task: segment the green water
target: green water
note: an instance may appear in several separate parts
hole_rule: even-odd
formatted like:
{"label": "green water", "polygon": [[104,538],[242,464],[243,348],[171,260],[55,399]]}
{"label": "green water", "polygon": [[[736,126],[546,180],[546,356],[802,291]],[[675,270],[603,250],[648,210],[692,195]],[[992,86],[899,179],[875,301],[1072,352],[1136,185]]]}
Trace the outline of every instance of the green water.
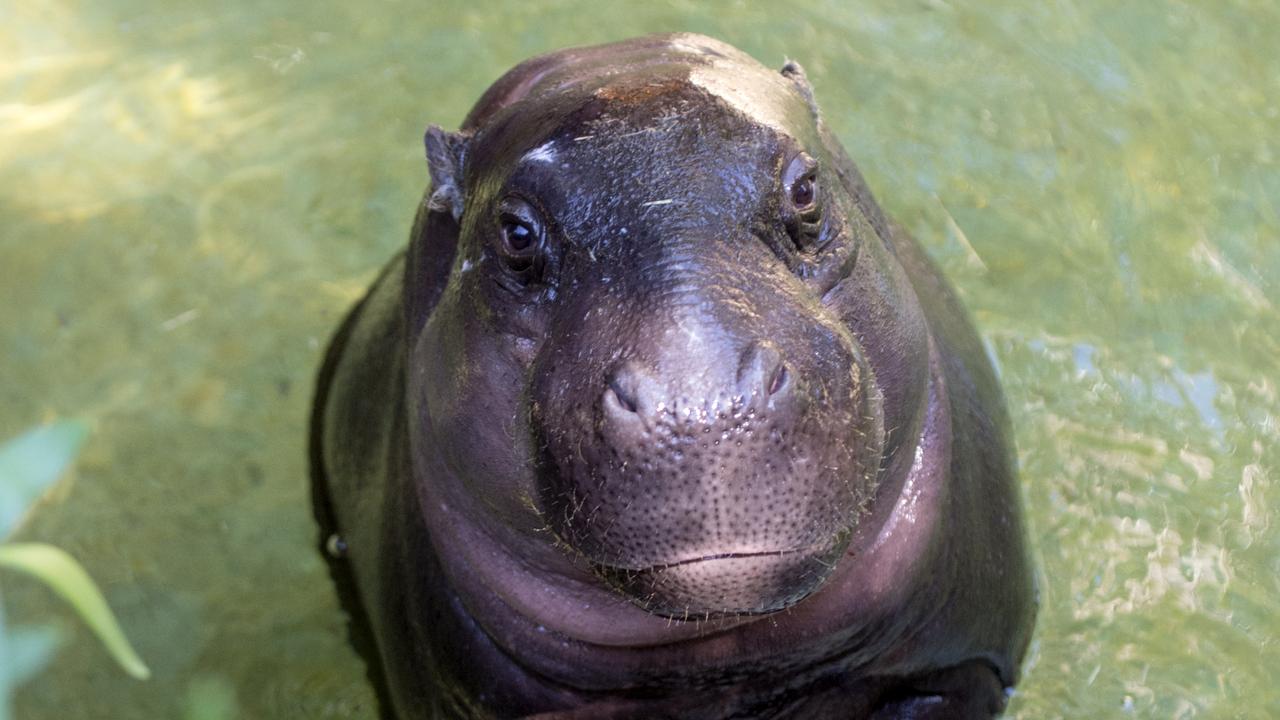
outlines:
{"label": "green water", "polygon": [[887,209],[918,236],[958,287],[998,360],[1011,407],[1044,598],[1035,642],[1010,718],[1280,718],[1280,533],[1275,524],[1280,424],[1280,6],[1273,2],[812,2],[788,10],[771,4],[419,3],[0,0],[0,438],[52,417],[84,416],[95,429],[76,473],[22,534],[64,546],[89,567],[155,675],[145,684],[128,679],[81,626],[39,586],[9,575],[0,579],[11,621],[61,620],[72,638],[48,671],[18,694],[18,718],[201,718],[219,704],[246,718],[375,718],[373,702],[312,536],[303,445],[311,380],[328,333],[385,259],[403,244],[426,173],[419,138],[430,121],[453,128],[486,85],[517,60],[544,50],[678,28],[716,35],[777,66],[788,56],[804,63],[827,115]]}

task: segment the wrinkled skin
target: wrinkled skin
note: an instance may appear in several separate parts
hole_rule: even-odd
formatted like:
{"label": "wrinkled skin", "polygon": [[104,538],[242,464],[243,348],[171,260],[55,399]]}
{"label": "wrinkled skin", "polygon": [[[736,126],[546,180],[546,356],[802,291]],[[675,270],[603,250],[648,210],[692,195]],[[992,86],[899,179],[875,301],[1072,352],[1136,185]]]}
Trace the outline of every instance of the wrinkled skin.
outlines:
{"label": "wrinkled skin", "polygon": [[358,620],[358,636],[395,717],[692,718],[987,718],[1001,710],[1029,639],[1035,611],[1005,410],[983,347],[950,290],[915,242],[882,215],[855,168],[826,128],[799,66],[771,71],[728,45],[697,35],[667,35],[554,53],[521,63],[489,89],[456,134],[432,128],[426,139],[432,179],[406,253],[395,258],[334,339],[318,383],[312,442],[316,508],[340,588]]}

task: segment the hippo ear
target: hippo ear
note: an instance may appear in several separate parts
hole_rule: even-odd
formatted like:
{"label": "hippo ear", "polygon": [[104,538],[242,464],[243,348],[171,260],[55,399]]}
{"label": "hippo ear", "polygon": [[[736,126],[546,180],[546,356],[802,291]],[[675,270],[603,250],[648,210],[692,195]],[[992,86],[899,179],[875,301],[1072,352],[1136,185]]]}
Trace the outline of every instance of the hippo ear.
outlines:
{"label": "hippo ear", "polygon": [[432,191],[428,203],[431,210],[449,212],[455,221],[459,221],[463,213],[465,202],[463,190],[464,164],[467,149],[469,145],[470,136],[462,133],[450,133],[437,126],[433,125],[427,129],[424,139],[432,184]]}
{"label": "hippo ear", "polygon": [[815,118],[820,117],[819,110],[814,95],[813,89],[802,67],[798,62],[787,59],[780,71],[782,75],[792,81],[808,105]]}

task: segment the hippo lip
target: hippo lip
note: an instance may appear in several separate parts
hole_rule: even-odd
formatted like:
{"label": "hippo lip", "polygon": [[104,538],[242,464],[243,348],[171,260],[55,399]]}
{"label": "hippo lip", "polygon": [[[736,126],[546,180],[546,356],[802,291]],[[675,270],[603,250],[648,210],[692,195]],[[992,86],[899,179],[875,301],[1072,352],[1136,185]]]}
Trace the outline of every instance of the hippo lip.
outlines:
{"label": "hippo lip", "polygon": [[777,611],[793,605],[817,589],[834,568],[842,544],[817,543],[800,547],[769,550],[709,553],[641,567],[620,567],[613,565],[597,565],[596,569],[617,589],[651,613],[676,618],[704,618],[762,614]]}
{"label": "hippo lip", "polygon": [[820,555],[824,549],[812,546],[805,547],[766,551],[712,553],[674,561],[643,566],[626,566],[607,563],[597,563],[598,567],[609,570],[631,572],[657,572],[681,566],[710,561],[729,559],[741,559],[757,557],[781,556],[812,552]]}

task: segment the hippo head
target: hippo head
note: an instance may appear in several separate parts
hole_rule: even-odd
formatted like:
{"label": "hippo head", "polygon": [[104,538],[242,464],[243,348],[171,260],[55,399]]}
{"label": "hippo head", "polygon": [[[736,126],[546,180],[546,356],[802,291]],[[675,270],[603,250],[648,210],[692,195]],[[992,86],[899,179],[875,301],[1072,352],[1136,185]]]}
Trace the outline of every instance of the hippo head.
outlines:
{"label": "hippo head", "polygon": [[[433,182],[407,264],[409,351],[414,456],[439,492],[464,494],[511,552],[557,557],[654,614],[679,618],[761,614],[790,607],[820,587],[849,545],[886,461],[886,427],[905,424],[895,414],[905,395],[884,382],[850,312],[857,303],[850,279],[887,258],[881,220],[857,194],[862,182],[826,132],[799,66],[769,70],[730,46],[699,36],[677,35],[617,49],[566,50],[521,64],[487,91],[459,133],[429,130],[427,144]],[[892,292],[895,275],[878,273],[867,296]],[[900,353],[924,355],[919,337],[889,344]],[[868,322],[904,327],[881,316]]]}

